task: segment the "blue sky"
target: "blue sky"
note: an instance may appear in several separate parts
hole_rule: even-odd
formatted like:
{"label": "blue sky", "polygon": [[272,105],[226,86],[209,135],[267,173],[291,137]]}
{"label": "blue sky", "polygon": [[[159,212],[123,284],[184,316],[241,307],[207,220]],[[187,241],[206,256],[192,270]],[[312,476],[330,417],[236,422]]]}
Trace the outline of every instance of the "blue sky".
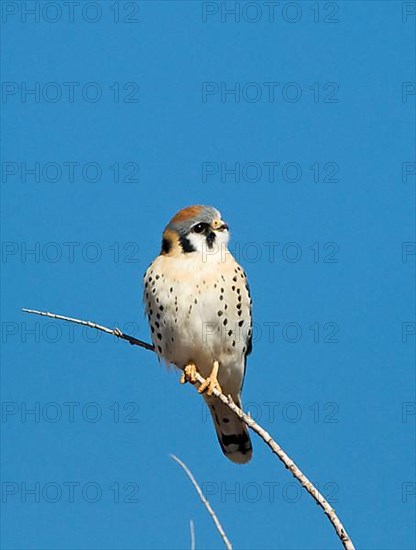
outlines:
{"label": "blue sky", "polygon": [[240,468],[223,458],[199,395],[189,386],[180,386],[172,368],[168,373],[152,354],[97,332],[21,313],[21,307],[32,307],[117,326],[138,337],[149,339],[141,303],[141,276],[159,250],[162,228],[178,209],[197,202],[218,207],[232,230],[231,249],[248,273],[254,301],[254,350],[249,359],[243,395],[245,405],[331,501],[359,549],[407,550],[414,547],[415,475],[414,277],[415,271],[414,200],[415,15],[413,2],[281,2],[274,9],[262,2],[153,2],[85,3],[2,2],[2,369],[2,549],[189,549],[189,519],[195,522],[197,548],[220,548],[221,541],[191,485],[168,454],[174,453],[187,463],[203,487],[236,549],[339,549],[338,539],[321,511],[256,436],[252,463]]}

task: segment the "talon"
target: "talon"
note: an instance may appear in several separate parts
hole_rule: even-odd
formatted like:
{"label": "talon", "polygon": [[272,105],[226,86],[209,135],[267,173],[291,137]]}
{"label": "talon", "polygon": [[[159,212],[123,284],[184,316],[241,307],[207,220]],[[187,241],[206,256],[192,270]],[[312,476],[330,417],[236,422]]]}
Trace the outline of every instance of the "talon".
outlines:
{"label": "talon", "polygon": [[222,393],[222,390],[217,378],[218,374],[219,365],[218,361],[214,361],[213,368],[210,375],[206,378],[205,382],[201,384],[198,390],[199,394],[207,391],[207,395],[212,395],[214,389]]}
{"label": "talon", "polygon": [[184,367],[180,381],[181,384],[186,384],[184,383],[190,382],[191,384],[195,384],[196,382],[196,376],[197,372],[196,365],[192,363],[189,364]]}

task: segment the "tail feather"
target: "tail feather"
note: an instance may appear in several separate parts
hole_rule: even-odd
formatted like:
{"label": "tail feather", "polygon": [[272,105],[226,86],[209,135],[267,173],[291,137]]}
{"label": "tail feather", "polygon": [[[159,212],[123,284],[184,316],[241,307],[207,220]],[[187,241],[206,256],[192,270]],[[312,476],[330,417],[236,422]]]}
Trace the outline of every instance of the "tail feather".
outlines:
{"label": "tail feather", "polygon": [[[252,446],[248,431],[246,426],[236,414],[231,411],[228,407],[216,398],[208,397],[206,399],[212,416],[219,443],[225,456],[233,462],[243,464],[249,462],[252,456]],[[234,400],[237,406],[241,408],[241,402],[239,397]]]}

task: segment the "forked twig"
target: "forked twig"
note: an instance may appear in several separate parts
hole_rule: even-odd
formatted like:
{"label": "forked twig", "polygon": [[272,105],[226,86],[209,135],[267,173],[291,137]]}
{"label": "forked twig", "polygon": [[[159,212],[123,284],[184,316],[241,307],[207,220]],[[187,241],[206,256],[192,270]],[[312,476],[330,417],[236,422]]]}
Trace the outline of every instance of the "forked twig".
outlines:
{"label": "forked twig", "polygon": [[[194,486],[202,502],[206,508],[212,519],[222,539],[227,550],[232,550],[232,546],[215,512],[204,495],[198,483],[192,473],[186,465],[177,457],[173,454],[170,454],[171,458],[179,464],[183,469],[190,480]],[[191,529],[191,537],[192,535],[192,527]]]}
{"label": "forked twig", "polygon": [[[293,461],[273,439],[270,434],[234,403],[232,399],[214,389],[213,394],[225,404],[248,426],[263,439],[263,440],[284,465],[301,484],[323,510],[331,523],[344,547],[345,550],[356,550],[352,541],[335,511],[324,497],[296,465]],[[151,351],[155,351],[154,346],[123,333],[118,329],[111,329],[89,321],[85,321],[51,313],[28,309],[23,309],[25,313],[35,314],[66,321],[97,329],[127,341],[131,344],[138,346]],[[206,381],[197,371],[196,375],[197,387]]]}

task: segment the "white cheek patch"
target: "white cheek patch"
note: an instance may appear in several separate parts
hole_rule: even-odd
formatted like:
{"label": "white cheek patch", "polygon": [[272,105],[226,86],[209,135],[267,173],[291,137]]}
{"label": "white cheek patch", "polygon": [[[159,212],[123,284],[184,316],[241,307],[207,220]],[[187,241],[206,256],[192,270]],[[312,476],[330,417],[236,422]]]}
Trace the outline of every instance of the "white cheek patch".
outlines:
{"label": "white cheek patch", "polygon": [[226,231],[222,231],[216,232],[216,240],[214,246],[214,247],[217,246],[220,252],[224,249],[227,248],[230,236],[228,230],[224,230]]}
{"label": "white cheek patch", "polygon": [[219,232],[215,231],[216,238],[211,247],[208,244],[205,238],[204,239],[202,251],[202,260],[204,263],[209,261],[218,262],[223,262],[230,253],[228,250],[227,246],[229,238],[229,234],[228,231],[223,231]]}
{"label": "white cheek patch", "polygon": [[200,234],[192,233],[191,231],[187,237],[193,248],[198,252],[202,252],[206,246],[206,239],[204,235]]}
{"label": "white cheek patch", "polygon": [[205,263],[210,258],[222,258],[229,252],[227,247],[229,239],[229,231],[215,231],[215,239],[210,248],[207,242],[207,238],[204,234],[189,233],[187,237],[188,241],[197,253],[201,254],[202,259]]}

